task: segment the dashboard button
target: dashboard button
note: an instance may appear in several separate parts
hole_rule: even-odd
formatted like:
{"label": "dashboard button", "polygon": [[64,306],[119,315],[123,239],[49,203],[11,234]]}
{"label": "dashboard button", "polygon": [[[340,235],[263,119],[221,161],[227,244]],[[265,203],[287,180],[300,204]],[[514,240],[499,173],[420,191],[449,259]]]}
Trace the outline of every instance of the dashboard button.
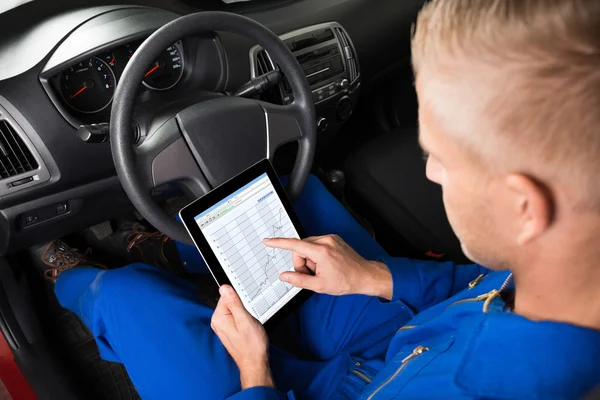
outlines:
{"label": "dashboard button", "polygon": [[347,121],[350,117],[352,113],[353,109],[352,101],[348,96],[342,98],[339,102],[337,106],[337,110],[336,114],[337,114],[338,121],[342,122],[342,123]]}
{"label": "dashboard button", "polygon": [[30,226],[39,222],[39,220],[37,214],[38,213],[33,213],[26,215],[22,216],[22,221],[24,226]]}
{"label": "dashboard button", "polygon": [[57,215],[61,215],[67,213],[68,209],[68,208],[66,203],[61,203],[56,206],[56,213]]}
{"label": "dashboard button", "polygon": [[328,122],[326,118],[320,118],[317,124],[317,129],[318,133],[322,133],[326,131],[328,127]]}

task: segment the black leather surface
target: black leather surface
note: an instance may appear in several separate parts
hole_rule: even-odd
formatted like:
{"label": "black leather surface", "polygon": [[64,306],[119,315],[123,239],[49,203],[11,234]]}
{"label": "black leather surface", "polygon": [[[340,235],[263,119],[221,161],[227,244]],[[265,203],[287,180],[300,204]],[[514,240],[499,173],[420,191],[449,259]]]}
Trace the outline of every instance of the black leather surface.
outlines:
{"label": "black leather surface", "polygon": [[394,132],[374,140],[349,157],[346,166],[348,173],[348,186],[355,192],[402,236],[423,253],[430,251],[446,254],[449,258],[460,261],[466,261],[458,241],[449,224],[443,205],[441,188],[427,179],[425,173],[425,164],[422,151],[419,147],[417,129],[413,128]]}
{"label": "black leather surface", "polygon": [[234,97],[224,97],[195,105],[184,110],[177,115],[177,121],[185,139],[196,160],[212,187],[216,187],[267,156],[267,134],[265,113],[258,103],[252,100]]}
{"label": "black leather surface", "polygon": [[[299,142],[299,151],[287,190],[291,199],[295,200],[299,195],[307,179],[314,157],[316,142],[316,116],[311,92],[304,74],[296,59],[288,48],[277,36],[264,26],[248,18],[235,14],[220,12],[204,12],[184,16],[164,26],[153,34],[141,45],[127,65],[115,94],[111,114],[111,148],[116,170],[125,190],[135,207],[152,225],[177,240],[191,244],[191,239],[181,224],[167,215],[153,200],[136,167],[135,157],[131,144],[131,134],[130,130],[133,107],[139,86],[148,68],[164,49],[181,38],[212,31],[224,31],[244,35],[262,46],[285,72],[294,93],[294,106],[300,111],[296,117],[301,128],[303,135]],[[233,113],[230,118],[236,118]]]}

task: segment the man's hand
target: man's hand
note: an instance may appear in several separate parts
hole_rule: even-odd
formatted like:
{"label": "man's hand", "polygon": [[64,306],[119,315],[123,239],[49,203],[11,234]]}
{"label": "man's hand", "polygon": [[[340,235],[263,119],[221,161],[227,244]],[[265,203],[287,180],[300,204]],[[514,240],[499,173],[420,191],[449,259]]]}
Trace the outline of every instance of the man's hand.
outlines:
{"label": "man's hand", "polygon": [[337,235],[330,235],[318,237],[311,237],[303,240],[295,239],[265,239],[263,243],[269,247],[293,251],[293,260],[295,272],[285,272],[280,275],[280,279],[295,286],[311,290],[315,292],[333,295],[361,294],[381,297],[390,300],[392,296],[392,280],[390,271],[383,263],[366,260],[359,255]]}
{"label": "man's hand", "polygon": [[220,339],[224,346],[236,363],[240,372],[242,390],[258,386],[274,387],[272,376],[269,366],[268,357],[268,338],[265,330],[261,323],[248,313],[237,294],[230,285],[222,285],[219,290],[221,295],[211,321],[211,327]]}

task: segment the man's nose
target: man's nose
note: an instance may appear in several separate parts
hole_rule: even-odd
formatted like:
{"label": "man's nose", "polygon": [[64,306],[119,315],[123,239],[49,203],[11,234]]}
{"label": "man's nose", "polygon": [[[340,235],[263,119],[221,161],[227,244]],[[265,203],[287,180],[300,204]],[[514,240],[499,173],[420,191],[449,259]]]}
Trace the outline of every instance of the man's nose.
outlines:
{"label": "man's nose", "polygon": [[426,175],[429,180],[433,182],[441,185],[441,169],[439,163],[436,162],[430,154],[427,158],[426,165]]}

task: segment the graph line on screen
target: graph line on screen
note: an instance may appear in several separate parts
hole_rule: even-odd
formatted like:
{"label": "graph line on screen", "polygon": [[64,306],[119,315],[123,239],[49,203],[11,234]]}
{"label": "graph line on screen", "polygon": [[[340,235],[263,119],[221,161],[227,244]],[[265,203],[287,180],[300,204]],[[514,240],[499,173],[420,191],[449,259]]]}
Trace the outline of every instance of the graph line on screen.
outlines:
{"label": "graph line on screen", "polygon": [[293,267],[292,255],[290,251],[268,248],[261,242],[266,237],[296,237],[294,228],[281,203],[273,196],[265,199],[230,221],[216,232],[216,240],[224,256],[225,261],[229,264],[243,288],[248,299],[253,302],[263,294],[267,303],[275,301],[287,292],[292,287],[278,280],[281,272],[288,271]]}

